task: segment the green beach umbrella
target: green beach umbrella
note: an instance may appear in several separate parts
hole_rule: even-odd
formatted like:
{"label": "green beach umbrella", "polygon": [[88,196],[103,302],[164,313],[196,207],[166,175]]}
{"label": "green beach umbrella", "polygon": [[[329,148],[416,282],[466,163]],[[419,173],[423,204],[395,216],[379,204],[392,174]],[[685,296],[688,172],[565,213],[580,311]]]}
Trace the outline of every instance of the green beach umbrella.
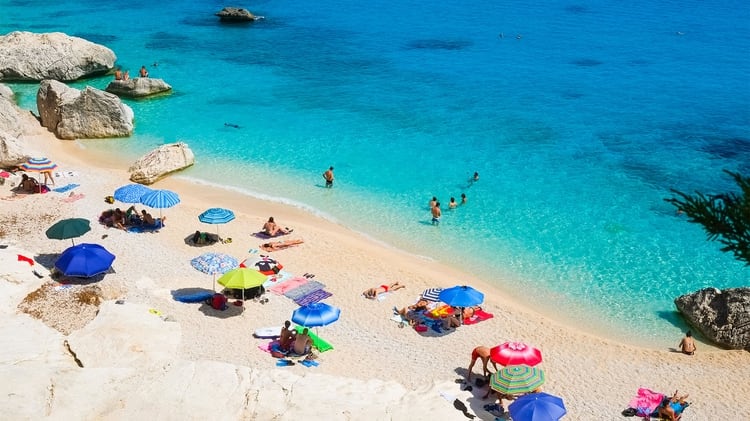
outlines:
{"label": "green beach umbrella", "polygon": [[247,289],[257,287],[261,285],[267,280],[267,276],[253,269],[243,268],[236,268],[225,273],[216,281],[221,285],[230,289],[241,289],[243,292],[243,302],[244,300],[244,290]]}
{"label": "green beach umbrella", "polygon": [[46,236],[51,239],[58,239],[62,240],[69,239],[74,243],[73,239],[81,236],[91,230],[89,219],[79,218],[71,218],[59,221],[47,229]]}
{"label": "green beach umbrella", "polygon": [[499,370],[491,376],[490,387],[499,392],[508,395],[513,395],[531,392],[540,387],[545,381],[544,371],[540,368],[523,365],[512,365]]}

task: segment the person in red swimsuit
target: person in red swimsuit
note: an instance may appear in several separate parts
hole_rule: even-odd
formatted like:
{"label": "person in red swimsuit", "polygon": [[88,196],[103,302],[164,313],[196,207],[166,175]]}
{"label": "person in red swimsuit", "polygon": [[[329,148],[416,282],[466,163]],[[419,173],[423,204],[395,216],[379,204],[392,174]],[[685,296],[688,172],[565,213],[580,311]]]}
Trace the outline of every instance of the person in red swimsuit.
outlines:
{"label": "person in red swimsuit", "polygon": [[377,298],[380,293],[384,293],[389,291],[393,291],[404,288],[406,287],[398,282],[396,282],[389,285],[381,285],[378,287],[370,288],[364,291],[363,294],[366,298],[373,299]]}

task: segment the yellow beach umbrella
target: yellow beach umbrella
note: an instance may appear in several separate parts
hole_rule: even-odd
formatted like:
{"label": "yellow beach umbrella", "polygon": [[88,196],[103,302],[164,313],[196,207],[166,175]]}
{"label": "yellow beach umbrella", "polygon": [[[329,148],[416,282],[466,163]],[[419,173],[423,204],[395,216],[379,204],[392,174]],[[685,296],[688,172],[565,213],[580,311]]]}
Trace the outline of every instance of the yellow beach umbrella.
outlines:
{"label": "yellow beach umbrella", "polygon": [[243,302],[244,300],[244,290],[247,289],[257,287],[263,284],[266,280],[267,276],[253,269],[245,268],[237,268],[229,271],[222,275],[217,281],[221,285],[230,289],[241,289],[243,292]]}

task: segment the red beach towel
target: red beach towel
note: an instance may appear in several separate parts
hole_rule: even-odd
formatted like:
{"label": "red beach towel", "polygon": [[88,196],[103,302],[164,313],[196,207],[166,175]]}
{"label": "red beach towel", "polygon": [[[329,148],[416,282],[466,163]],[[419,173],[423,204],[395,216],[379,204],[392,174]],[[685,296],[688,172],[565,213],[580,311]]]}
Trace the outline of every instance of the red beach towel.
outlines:
{"label": "red beach towel", "polygon": [[268,290],[275,294],[280,295],[284,295],[286,292],[298,287],[309,282],[308,278],[298,276],[290,279],[272,287]]}
{"label": "red beach towel", "polygon": [[28,263],[32,266],[34,265],[34,261],[31,258],[18,254],[18,261],[24,261]]}
{"label": "red beach towel", "polygon": [[494,317],[495,316],[491,313],[486,312],[480,309],[475,311],[472,317],[464,320],[462,324],[467,325],[475,324],[480,322]]}

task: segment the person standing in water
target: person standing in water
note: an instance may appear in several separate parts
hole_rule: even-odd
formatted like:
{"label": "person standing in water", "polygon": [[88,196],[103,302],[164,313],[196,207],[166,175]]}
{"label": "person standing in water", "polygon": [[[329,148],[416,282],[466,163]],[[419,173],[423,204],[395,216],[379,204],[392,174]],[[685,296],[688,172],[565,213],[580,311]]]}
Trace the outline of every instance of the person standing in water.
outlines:
{"label": "person standing in water", "polygon": [[323,173],[323,178],[325,179],[326,183],[325,187],[328,188],[332,188],[334,179],[334,175],[333,172],[334,168],[332,165],[331,167]]}
{"label": "person standing in water", "polygon": [[440,222],[441,213],[440,204],[438,201],[431,209],[432,219],[431,221],[433,225],[438,226]]}

